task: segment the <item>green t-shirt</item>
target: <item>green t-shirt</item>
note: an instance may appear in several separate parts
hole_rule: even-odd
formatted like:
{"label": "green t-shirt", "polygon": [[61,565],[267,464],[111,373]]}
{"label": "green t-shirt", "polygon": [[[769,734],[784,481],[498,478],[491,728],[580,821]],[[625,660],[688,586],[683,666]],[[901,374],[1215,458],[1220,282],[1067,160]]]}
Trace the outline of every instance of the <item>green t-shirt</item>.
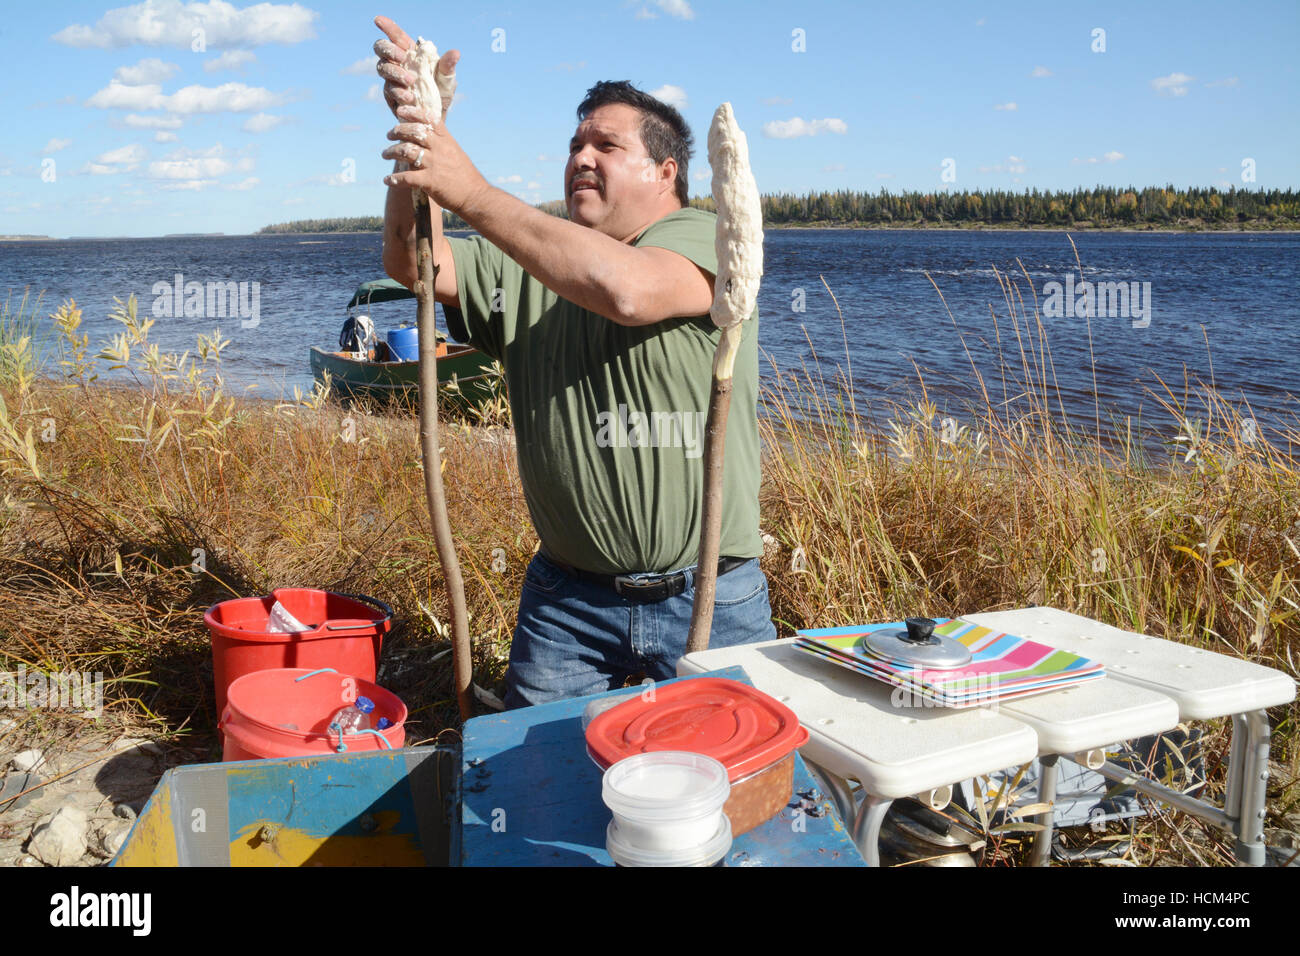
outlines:
{"label": "green t-shirt", "polygon": [[[585,570],[607,574],[672,571],[696,564],[700,537],[705,426],[715,350],[721,334],[707,315],[673,319],[638,327],[623,326],[559,297],[483,237],[451,238],[461,309],[445,308],[450,334],[501,361],[505,368],[522,484],[530,514],[545,551],[557,560]],[[720,554],[741,557],[761,556],[758,500],[760,460],[757,432],[757,312],[744,324],[727,427]],[[636,238],[634,245],[666,248],[716,275],[715,214],[686,207],[655,222]]]}

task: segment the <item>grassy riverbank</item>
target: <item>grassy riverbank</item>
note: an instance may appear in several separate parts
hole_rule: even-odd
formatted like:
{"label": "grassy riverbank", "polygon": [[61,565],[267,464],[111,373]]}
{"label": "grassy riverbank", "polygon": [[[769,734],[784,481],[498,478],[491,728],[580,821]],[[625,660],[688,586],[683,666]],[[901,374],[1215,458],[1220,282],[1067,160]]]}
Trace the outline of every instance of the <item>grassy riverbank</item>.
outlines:
{"label": "grassy riverbank", "polygon": [[[114,343],[88,343],[74,308],[64,305],[56,315],[57,341],[34,343],[24,306],[0,319],[0,667],[106,672],[111,714],[201,743],[215,740],[210,656],[201,612],[216,601],[294,583],[367,593],[393,604],[400,619],[381,679],[412,707],[409,742],[431,738],[455,722],[445,599],[424,501],[417,430],[411,418],[337,407],[315,394],[276,404],[231,398],[220,384],[220,342],[203,338],[187,357],[161,355],[148,341],[148,323],[129,307],[118,311],[122,329]],[[866,428],[841,384],[785,374],[765,392],[762,523],[770,542],[765,560],[779,631],[925,614],[950,615],[1036,604],[1057,606],[1123,627],[1253,660],[1297,676],[1300,620],[1300,432],[1260,434],[1209,387],[1151,388],[1180,432],[1176,456],[1140,467],[1135,435],[1071,429],[1048,412],[1054,405],[1031,316],[1013,316],[1026,330],[1021,403],[1011,406],[988,401],[961,425],[944,423],[918,383],[918,403],[895,409],[887,431]],[[500,409],[444,427],[445,481],[469,601],[477,683],[492,689],[503,673],[523,571],[537,543],[520,490],[509,431]],[[1276,711],[1270,803],[1276,819],[1300,807],[1300,713],[1294,705]],[[1186,863],[1227,861],[1222,839],[1177,816],[1134,853],[1146,864],[1176,851]],[[1208,735],[1211,789],[1222,784],[1227,733],[1218,725]],[[133,371],[134,387],[106,387],[93,377],[109,366]]]}

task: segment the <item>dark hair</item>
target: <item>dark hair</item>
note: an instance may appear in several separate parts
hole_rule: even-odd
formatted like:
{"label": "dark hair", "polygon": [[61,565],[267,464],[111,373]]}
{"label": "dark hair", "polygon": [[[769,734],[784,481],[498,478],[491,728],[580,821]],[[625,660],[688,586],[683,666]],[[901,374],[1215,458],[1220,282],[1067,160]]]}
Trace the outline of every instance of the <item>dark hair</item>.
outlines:
{"label": "dark hair", "polygon": [[577,109],[578,121],[583,121],[597,108],[612,104],[624,104],[636,109],[643,115],[639,131],[642,142],[650,158],[658,165],[671,156],[677,162],[676,195],[683,207],[688,206],[688,166],[693,147],[693,139],[690,129],[677,109],[634,87],[627,81],[600,81],[589,89]]}

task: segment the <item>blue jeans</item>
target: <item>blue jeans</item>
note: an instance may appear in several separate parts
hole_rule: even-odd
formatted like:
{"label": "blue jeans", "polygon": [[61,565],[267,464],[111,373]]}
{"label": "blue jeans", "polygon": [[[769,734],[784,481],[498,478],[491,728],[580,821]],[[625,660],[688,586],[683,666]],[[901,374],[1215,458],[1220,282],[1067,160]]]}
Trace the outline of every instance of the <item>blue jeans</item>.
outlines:
{"label": "blue jeans", "polygon": [[[694,571],[686,571],[686,588],[681,594],[653,603],[637,603],[600,584],[574,577],[538,553],[529,564],[523,586],[507,674],[505,703],[509,709],[621,688],[629,676],[640,672],[657,681],[676,678],[676,662],[685,653],[694,594]],[[775,639],[766,578],[755,558],[717,578],[710,648],[715,648]]]}

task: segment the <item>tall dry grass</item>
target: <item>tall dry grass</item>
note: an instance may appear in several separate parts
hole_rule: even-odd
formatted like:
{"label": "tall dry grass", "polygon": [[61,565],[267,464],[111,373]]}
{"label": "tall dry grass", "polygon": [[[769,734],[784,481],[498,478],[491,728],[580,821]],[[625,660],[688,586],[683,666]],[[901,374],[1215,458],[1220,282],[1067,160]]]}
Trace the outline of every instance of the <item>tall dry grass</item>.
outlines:
{"label": "tall dry grass", "polygon": [[[372,594],[395,606],[399,622],[380,678],[412,708],[411,740],[428,738],[456,722],[444,594],[425,507],[416,424],[409,416],[331,404],[320,389],[277,403],[234,398],[222,384],[220,334],[200,336],[194,354],[161,354],[131,301],[114,311],[121,331],[94,351],[70,301],[53,313],[54,339],[39,347],[29,305],[0,323],[0,435],[0,666],[106,671],[115,716],[215,743],[210,655],[201,612],[216,601],[296,584]],[[1244,418],[1213,389],[1190,380],[1176,389],[1150,383],[1179,435],[1175,452],[1156,462],[1134,432],[1095,420],[1079,426],[1058,414],[1047,335],[1014,276],[1005,276],[1000,337],[1015,360],[995,383],[972,376],[979,402],[948,424],[920,379],[914,401],[868,415],[858,407],[850,372],[828,383],[816,371],[780,369],[764,391],[762,519],[771,544],[764,560],[779,630],[898,618],[910,614],[951,615],[1033,604],[1057,606],[1121,626],[1258,661],[1295,676],[1300,614],[1300,479],[1295,432],[1248,434]],[[467,584],[477,683],[491,688],[503,673],[524,568],[537,543],[520,489],[510,435],[499,406],[443,429],[448,503]],[[1278,814],[1296,811],[1299,756],[1294,705],[1275,712],[1273,808]],[[1210,734],[1212,780],[1221,780],[1225,737],[1220,727]]]}

